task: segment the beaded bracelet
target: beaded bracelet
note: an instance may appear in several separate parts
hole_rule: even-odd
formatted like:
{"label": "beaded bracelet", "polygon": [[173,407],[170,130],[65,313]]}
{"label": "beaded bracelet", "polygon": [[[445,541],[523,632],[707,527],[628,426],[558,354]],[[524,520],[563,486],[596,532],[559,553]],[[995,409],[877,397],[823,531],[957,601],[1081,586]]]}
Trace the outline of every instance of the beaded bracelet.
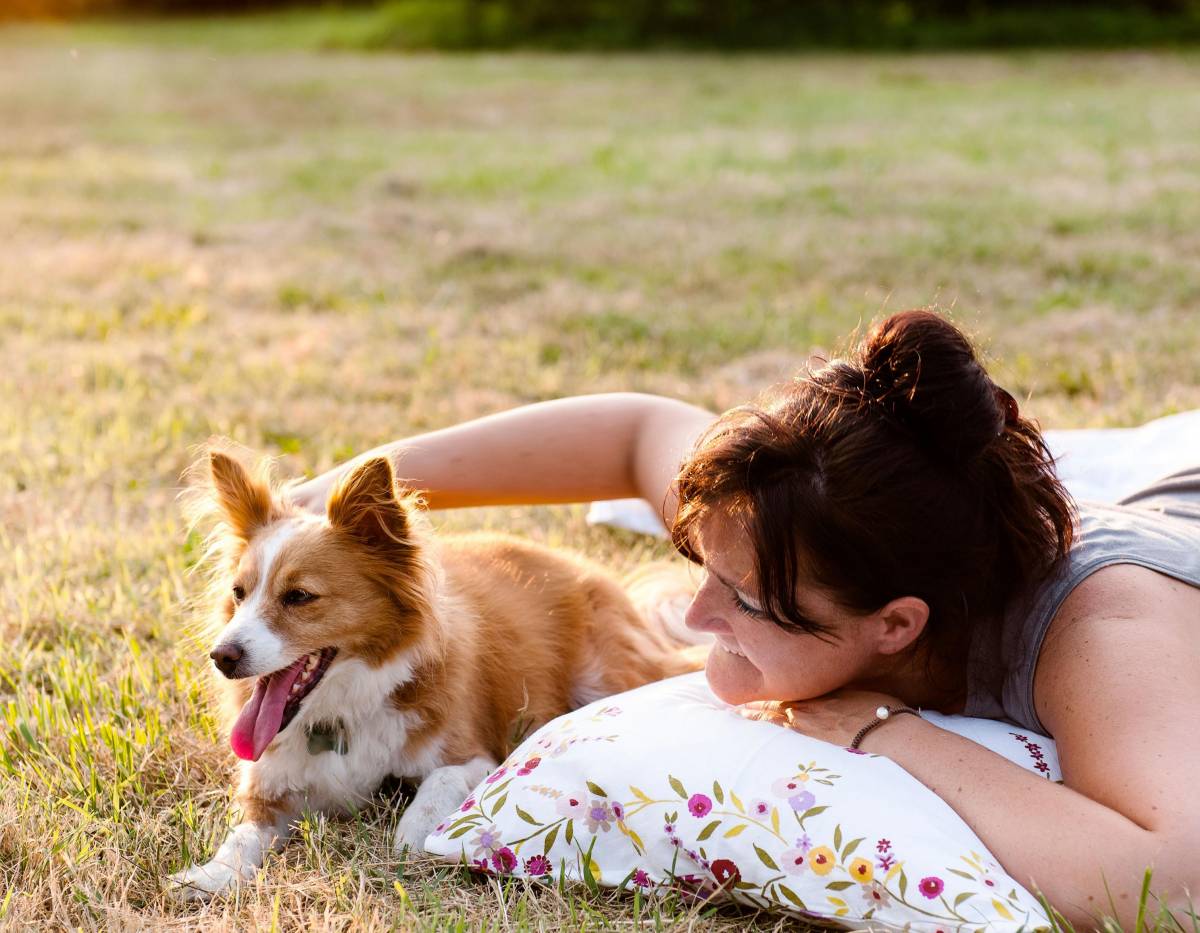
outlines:
{"label": "beaded bracelet", "polygon": [[857,750],[863,738],[872,730],[876,728],[893,715],[903,713],[909,713],[919,717],[920,715],[918,711],[908,706],[894,707],[881,706],[876,709],[876,718],[865,726],[856,734],[849,747]]}

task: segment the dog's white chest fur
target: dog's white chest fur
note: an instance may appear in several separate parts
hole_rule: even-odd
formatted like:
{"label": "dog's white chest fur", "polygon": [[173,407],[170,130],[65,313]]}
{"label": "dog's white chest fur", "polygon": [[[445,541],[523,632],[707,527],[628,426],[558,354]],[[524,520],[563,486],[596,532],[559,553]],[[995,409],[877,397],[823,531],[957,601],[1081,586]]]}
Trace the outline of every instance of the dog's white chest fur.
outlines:
{"label": "dog's white chest fur", "polygon": [[[320,688],[314,691],[292,723],[278,735],[257,762],[243,764],[243,783],[253,783],[256,794],[270,799],[294,794],[310,809],[342,814],[367,802],[388,775],[422,779],[437,766],[441,748],[436,738],[424,744],[416,757],[406,751],[411,732],[421,724],[412,720],[412,715],[396,710],[389,700],[393,690],[411,677],[412,660],[402,657],[374,669],[355,659],[333,664]],[[345,737],[346,751],[329,750],[312,753],[309,749],[309,728],[315,725],[340,723]]]}

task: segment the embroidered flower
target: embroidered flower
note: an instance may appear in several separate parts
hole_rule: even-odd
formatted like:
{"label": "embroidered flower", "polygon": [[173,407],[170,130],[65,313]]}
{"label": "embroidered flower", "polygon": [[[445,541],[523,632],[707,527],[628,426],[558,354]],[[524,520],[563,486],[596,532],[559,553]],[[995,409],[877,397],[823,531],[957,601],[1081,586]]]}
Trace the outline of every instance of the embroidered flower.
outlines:
{"label": "embroidered flower", "polygon": [[751,802],[750,807],[750,812],[756,817],[761,819],[769,816],[772,808],[770,803],[762,799],[756,799]]}
{"label": "embroidered flower", "polygon": [[739,869],[734,862],[728,859],[718,859],[711,863],[711,872],[718,883],[723,887],[735,885],[741,878]]}
{"label": "embroidered flower", "polygon": [[815,802],[815,796],[810,792],[806,790],[788,798],[788,803],[793,810],[799,812],[803,812],[812,807]]}
{"label": "embroidered flower", "polygon": [[891,841],[885,838],[881,838],[876,845],[877,852],[882,853],[888,852],[891,848]]}
{"label": "embroidered flower", "polygon": [[524,862],[524,870],[529,876],[536,877],[545,875],[549,873],[551,866],[549,859],[543,855],[535,855]]}
{"label": "embroidered flower", "polygon": [[938,877],[932,875],[921,880],[919,884],[919,890],[922,895],[931,900],[940,895],[944,888],[944,882]]}
{"label": "embroidered flower", "polygon": [[613,816],[612,812],[607,803],[599,799],[593,799],[590,805],[586,810],[584,816],[587,827],[590,832],[595,833],[599,830],[607,832],[611,829],[610,822]]}
{"label": "embroidered flower", "polygon": [[578,819],[584,817],[588,810],[586,799],[581,795],[577,796],[566,794],[555,801],[556,811],[559,815],[571,819]]}
{"label": "embroidered flower", "polygon": [[460,808],[460,812],[467,812],[475,806],[476,802],[475,797],[469,797],[462,805]]}
{"label": "embroidered flower", "polygon": [[651,887],[653,883],[644,869],[637,869],[634,874],[632,880],[634,885],[641,888],[647,888]]}
{"label": "embroidered flower", "polygon": [[894,856],[890,854],[886,854],[877,859],[877,864],[880,869],[885,872],[891,869],[895,863]]}
{"label": "embroidered flower", "polygon": [[516,856],[510,848],[506,847],[502,847],[495,852],[492,856],[492,863],[496,870],[505,873],[511,872],[515,868],[517,861]]}
{"label": "embroidered flower", "polygon": [[807,775],[800,776],[781,778],[772,783],[772,792],[779,797],[789,798],[794,796],[803,790],[803,781],[807,781]]}
{"label": "embroidered flower", "polygon": [[440,835],[444,833],[446,829],[448,824],[444,822],[437,825],[433,831],[432,835]]}
{"label": "embroidered flower", "polygon": [[884,886],[877,880],[863,886],[862,891],[863,899],[869,907],[884,908],[889,906],[891,902],[891,896]]}
{"label": "embroidered flower", "polygon": [[819,846],[812,849],[807,856],[808,863],[814,873],[821,876],[827,875],[834,867],[836,860],[836,854],[827,846]]}
{"label": "embroidered flower", "polygon": [[481,853],[488,857],[494,854],[495,850],[500,846],[501,836],[496,826],[490,825],[479,828],[471,841],[475,846],[473,857],[478,858]]}
{"label": "embroidered flower", "polygon": [[670,822],[666,822],[663,829],[664,833],[668,836],[674,836],[676,828],[674,824]]}
{"label": "embroidered flower", "polygon": [[519,768],[517,772],[518,776],[526,776],[532,772],[541,762],[541,757],[535,757],[528,759],[521,768]]}
{"label": "embroidered flower", "polygon": [[801,875],[806,871],[807,867],[806,850],[797,848],[784,851],[780,857],[780,864],[783,871],[787,874],[796,876]]}
{"label": "embroidered flower", "polygon": [[845,747],[844,750],[852,754],[861,756],[865,756],[869,754],[869,753],[863,750],[856,748],[849,747]]}
{"label": "embroidered flower", "polygon": [[471,869],[485,873],[490,873],[491,869],[489,862],[486,858],[477,858],[472,861],[471,865]]}
{"label": "embroidered flower", "polygon": [[620,803],[615,801],[609,804],[613,815],[618,822],[623,821],[625,814],[624,806]]}
{"label": "embroidered flower", "polygon": [[694,817],[701,818],[707,815],[712,809],[712,802],[710,798],[703,794],[696,793],[691,796],[687,804],[689,811]]}
{"label": "embroidered flower", "polygon": [[805,833],[797,838],[795,845],[800,850],[802,854],[806,854],[812,849],[812,841],[807,833]]}
{"label": "embroidered flower", "polygon": [[503,778],[507,772],[507,767],[501,767],[493,773],[486,779],[485,783],[489,784],[493,784]]}

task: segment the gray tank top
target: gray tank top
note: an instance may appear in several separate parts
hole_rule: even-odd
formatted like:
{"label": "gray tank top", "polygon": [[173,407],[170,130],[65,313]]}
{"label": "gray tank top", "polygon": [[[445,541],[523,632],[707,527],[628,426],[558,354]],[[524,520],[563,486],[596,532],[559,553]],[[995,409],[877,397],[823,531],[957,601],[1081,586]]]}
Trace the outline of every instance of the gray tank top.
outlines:
{"label": "gray tank top", "polygon": [[1089,575],[1114,563],[1144,566],[1194,586],[1200,586],[1200,466],[1165,478],[1114,505],[1080,502],[1077,535],[1070,553],[1042,583],[1014,601],[998,628],[973,633],[969,651],[965,715],[1004,720],[1049,737],[1050,733],[1036,715],[1033,690],[1035,670],[1042,641],[1057,611],[1072,590]]}

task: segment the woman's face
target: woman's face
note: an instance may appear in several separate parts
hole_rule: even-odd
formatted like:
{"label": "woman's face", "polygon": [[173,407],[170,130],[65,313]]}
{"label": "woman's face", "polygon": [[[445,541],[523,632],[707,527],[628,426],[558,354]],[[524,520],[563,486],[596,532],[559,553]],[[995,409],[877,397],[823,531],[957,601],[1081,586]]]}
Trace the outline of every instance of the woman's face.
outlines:
{"label": "woman's face", "polygon": [[798,603],[807,617],[831,627],[833,634],[820,637],[803,633],[788,632],[764,615],[756,586],[752,550],[737,523],[715,515],[704,521],[696,545],[704,564],[704,579],[685,615],[685,624],[695,631],[711,633],[716,639],[705,669],[713,693],[731,705],[760,700],[797,700],[814,698],[869,676],[880,657],[872,637],[876,629],[873,616],[852,615],[815,587],[796,594]]}

